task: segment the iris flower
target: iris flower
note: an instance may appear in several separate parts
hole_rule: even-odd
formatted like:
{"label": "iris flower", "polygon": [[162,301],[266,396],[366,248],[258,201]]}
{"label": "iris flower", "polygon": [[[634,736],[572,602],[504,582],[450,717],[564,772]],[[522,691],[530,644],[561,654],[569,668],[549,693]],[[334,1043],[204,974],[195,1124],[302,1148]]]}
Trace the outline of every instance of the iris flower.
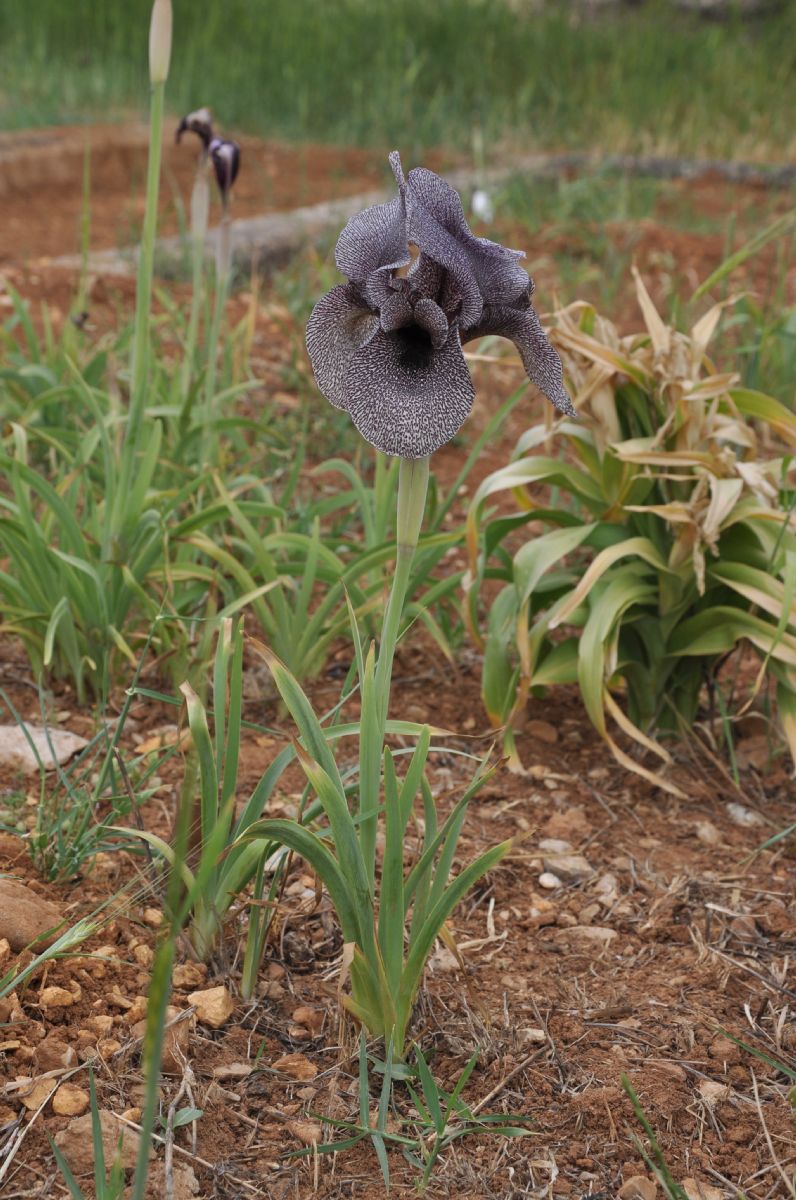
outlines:
{"label": "iris flower", "polygon": [[237,142],[227,139],[213,137],[208,146],[208,150],[215,173],[218,186],[223,204],[227,204],[231,190],[237,176],[240,165],[240,148]]}
{"label": "iris flower", "polygon": [[575,413],[564,388],[561,361],[545,334],[530,301],[534,284],[520,264],[523,253],[471,234],[458,193],[435,173],[419,167],[404,177],[398,152],[389,155],[399,194],[393,200],[367,209],[351,218],[340,235],[335,252],[337,267],[349,282],[336,286],[316,304],[307,326],[307,346],[318,387],[333,405],[348,412],[365,440],[386,454],[408,459],[425,458],[456,435],[471,410],[475,392],[461,345],[489,334],[510,338],[519,349],[528,377],[562,413]]}

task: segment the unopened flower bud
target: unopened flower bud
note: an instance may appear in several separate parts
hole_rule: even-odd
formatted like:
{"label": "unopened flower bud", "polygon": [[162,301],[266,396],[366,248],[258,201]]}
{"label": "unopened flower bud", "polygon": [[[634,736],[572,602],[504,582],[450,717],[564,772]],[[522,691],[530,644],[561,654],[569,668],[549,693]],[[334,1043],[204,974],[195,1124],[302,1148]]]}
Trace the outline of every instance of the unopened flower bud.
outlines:
{"label": "unopened flower bud", "polygon": [[184,132],[194,132],[200,139],[206,152],[213,138],[212,121],[212,115],[210,109],[205,106],[190,113],[183,117],[176,131],[175,140],[179,143]]}
{"label": "unopened flower bud", "polygon": [[226,203],[238,173],[240,164],[240,147],[236,142],[215,137],[210,143],[209,150],[222,200]]}
{"label": "unopened flower bud", "polygon": [[164,83],[168,76],[170,60],[172,35],[172,0],[154,0],[151,16],[149,39],[149,54],[150,80],[152,84]]}

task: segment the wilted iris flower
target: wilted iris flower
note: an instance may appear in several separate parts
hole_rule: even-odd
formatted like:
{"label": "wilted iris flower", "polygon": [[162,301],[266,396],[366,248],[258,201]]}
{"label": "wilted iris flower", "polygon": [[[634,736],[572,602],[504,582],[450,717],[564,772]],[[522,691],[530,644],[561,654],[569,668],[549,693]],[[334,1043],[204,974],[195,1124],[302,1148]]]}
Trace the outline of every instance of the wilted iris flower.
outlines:
{"label": "wilted iris flower", "polygon": [[183,117],[176,131],[175,139],[178,144],[181,140],[183,133],[188,132],[193,132],[199,137],[205,153],[209,150],[213,136],[211,111],[206,107],[202,107],[190,113]]}
{"label": "wilted iris flower", "polygon": [[239,144],[231,140],[214,137],[209,144],[209,152],[215,173],[223,204],[227,204],[231,190],[237,176],[240,165],[240,149]]}
{"label": "wilted iris flower", "polygon": [[543,331],[530,300],[534,284],[518,262],[524,254],[471,234],[457,192],[433,172],[420,168],[404,177],[397,151],[389,157],[400,193],[395,199],[363,211],[349,220],[336,245],[336,264],[350,282],[335,287],[316,304],[307,326],[307,346],[318,386],[333,405],[348,412],[365,440],[386,454],[413,459],[429,455],[455,436],[471,410],[475,392],[461,344],[491,334],[509,337],[517,345],[529,378],[563,413],[575,412],[564,388],[561,361]]}

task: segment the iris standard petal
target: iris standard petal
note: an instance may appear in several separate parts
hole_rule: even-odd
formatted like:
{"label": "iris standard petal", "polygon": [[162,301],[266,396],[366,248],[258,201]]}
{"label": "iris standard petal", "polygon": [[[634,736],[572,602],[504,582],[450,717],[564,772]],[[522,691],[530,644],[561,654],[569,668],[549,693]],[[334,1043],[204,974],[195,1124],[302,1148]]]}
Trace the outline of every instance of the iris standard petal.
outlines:
{"label": "iris standard petal", "polygon": [[455,281],[457,291],[461,298],[461,309],[460,318],[463,325],[473,324],[479,319],[483,306],[483,299],[474,273],[465,249],[422,205],[409,203],[407,207],[407,228],[409,239],[421,252],[444,268]]}
{"label": "iris standard petal", "polygon": [[388,334],[380,331],[350,359],[346,382],[346,408],[363,437],[376,448],[389,455],[410,458],[425,457],[444,445],[458,432],[473,407],[474,391],[456,328],[452,330],[443,348],[434,349],[428,333],[417,326],[410,326]]}
{"label": "iris standard petal", "polygon": [[485,303],[513,303],[529,290],[529,276],[519,262],[525,257],[523,252],[507,248],[488,239],[475,236],[471,231],[465,216],[460,196],[445,180],[425,168],[416,168],[409,172],[407,184],[407,204],[422,206],[452,236],[465,252]]}
{"label": "iris standard petal", "polygon": [[435,349],[441,349],[446,344],[449,334],[449,322],[444,312],[435,301],[427,297],[421,297],[414,306],[414,319],[418,326],[427,332]]}
{"label": "iris standard petal", "polygon": [[335,259],[338,269],[351,280],[362,282],[372,273],[382,268],[395,268],[407,265],[410,259],[408,246],[405,207],[403,197],[399,196],[386,203],[372,206],[350,218],[340,235],[335,252]]}
{"label": "iris standard petal", "polygon": [[563,368],[558,354],[546,335],[532,306],[528,303],[528,307],[485,306],[480,322],[462,333],[463,343],[489,335],[506,337],[513,341],[519,350],[527,374],[531,382],[563,413],[572,416],[577,415],[563,384]]}
{"label": "iris standard petal", "polygon": [[348,373],[353,357],[367,345],[379,328],[379,318],[364,305],[356,288],[349,284],[335,286],[317,302],[307,324],[306,343],[314,374],[319,387],[328,400],[338,408],[349,409]]}

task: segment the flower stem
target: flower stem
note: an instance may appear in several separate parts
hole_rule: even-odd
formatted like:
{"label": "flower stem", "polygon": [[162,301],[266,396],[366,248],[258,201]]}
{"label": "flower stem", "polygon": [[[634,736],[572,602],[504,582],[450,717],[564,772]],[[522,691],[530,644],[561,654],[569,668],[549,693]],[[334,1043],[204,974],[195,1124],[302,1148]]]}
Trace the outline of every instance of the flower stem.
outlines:
{"label": "flower stem", "polygon": [[399,471],[396,562],[391,590],[384,616],[375,678],[377,695],[380,707],[379,720],[383,740],[388,711],[391,680],[396,643],[413,561],[425,508],[429,476],[429,457],[417,459],[401,459]]}
{"label": "flower stem", "polygon": [[182,409],[180,417],[181,429],[185,429],[190,418],[191,400],[191,386],[203,293],[205,244],[208,222],[209,194],[209,174],[207,153],[203,150],[200,155],[191,198],[192,276],[192,288],[191,305],[181,378]]}
{"label": "flower stem", "polygon": [[228,291],[231,263],[231,217],[227,200],[225,196],[222,201],[222,217],[217,233],[216,280],[215,302],[208,346],[207,367],[205,385],[205,403],[202,421],[200,466],[206,465],[208,444],[214,444],[210,436],[210,425],[213,419],[216,383],[217,363],[222,324]]}
{"label": "flower stem", "polygon": [[162,145],[165,79],[152,84],[150,115],[150,133],[145,212],[138,266],[136,304],[130,387],[130,403],[121,459],[120,470],[111,518],[111,535],[118,538],[122,534],[127,516],[136,521],[136,514],[128,513],[128,506],[142,426],[147,393],[150,317]]}

